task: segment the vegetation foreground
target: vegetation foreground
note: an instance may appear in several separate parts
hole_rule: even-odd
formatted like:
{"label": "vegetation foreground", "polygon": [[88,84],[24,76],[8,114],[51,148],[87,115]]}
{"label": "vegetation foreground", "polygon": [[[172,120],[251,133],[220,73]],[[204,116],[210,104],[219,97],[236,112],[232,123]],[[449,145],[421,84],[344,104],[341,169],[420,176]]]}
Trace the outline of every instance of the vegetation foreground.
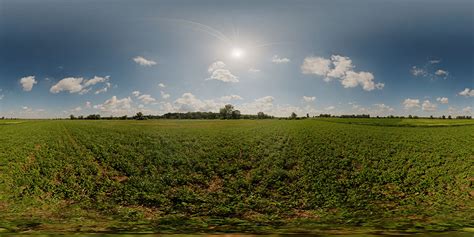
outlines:
{"label": "vegetation foreground", "polygon": [[0,121],[0,232],[36,231],[41,232],[100,232],[115,231],[138,232],[315,232],[328,229],[340,231],[357,229],[407,231],[438,231],[470,229],[474,224],[474,120],[333,119],[297,120],[221,120],[209,121],[175,120],[121,121],[39,121]]}

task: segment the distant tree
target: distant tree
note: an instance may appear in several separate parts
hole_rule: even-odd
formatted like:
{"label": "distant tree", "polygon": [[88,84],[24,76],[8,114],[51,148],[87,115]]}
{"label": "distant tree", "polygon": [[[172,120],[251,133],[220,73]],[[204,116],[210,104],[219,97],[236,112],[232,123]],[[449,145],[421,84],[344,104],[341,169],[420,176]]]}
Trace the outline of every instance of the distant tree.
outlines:
{"label": "distant tree", "polygon": [[290,116],[290,119],[296,119],[297,118],[297,114],[294,112],[292,112]]}
{"label": "distant tree", "polygon": [[138,112],[135,116],[134,119],[139,120],[145,120],[146,118],[143,114],[142,112]]}
{"label": "distant tree", "polygon": [[308,112],[306,115],[307,119],[308,118],[310,117]]}
{"label": "distant tree", "polygon": [[225,105],[223,108],[220,109],[220,112],[219,112],[222,119],[230,119],[232,116],[232,111],[234,110],[234,106],[230,104]]}
{"label": "distant tree", "polygon": [[71,120],[75,120],[77,118],[75,116],[71,114],[70,117]]}
{"label": "distant tree", "polygon": [[448,119],[452,119],[451,114],[450,116],[449,114]]}
{"label": "distant tree", "polygon": [[241,114],[239,110],[235,110],[233,105],[229,104],[228,104],[219,110],[219,114],[222,119],[239,119],[241,118]]}
{"label": "distant tree", "polygon": [[85,119],[92,120],[97,120],[101,118],[99,114],[90,114],[92,115],[88,115]]}
{"label": "distant tree", "polygon": [[433,115],[430,115],[430,119],[433,119],[434,118]]}
{"label": "distant tree", "polygon": [[411,119],[412,117],[412,115],[409,115],[408,118]]}
{"label": "distant tree", "polygon": [[263,119],[267,116],[263,113],[265,112],[258,112],[257,115],[257,119]]}
{"label": "distant tree", "polygon": [[240,111],[238,110],[233,110],[231,113],[231,118],[234,119],[240,119],[241,115]]}
{"label": "distant tree", "polygon": [[123,120],[127,120],[128,116],[127,118],[127,115],[123,115],[125,116],[121,116],[120,119]]}
{"label": "distant tree", "polygon": [[446,119],[445,115],[442,115],[442,119]]}

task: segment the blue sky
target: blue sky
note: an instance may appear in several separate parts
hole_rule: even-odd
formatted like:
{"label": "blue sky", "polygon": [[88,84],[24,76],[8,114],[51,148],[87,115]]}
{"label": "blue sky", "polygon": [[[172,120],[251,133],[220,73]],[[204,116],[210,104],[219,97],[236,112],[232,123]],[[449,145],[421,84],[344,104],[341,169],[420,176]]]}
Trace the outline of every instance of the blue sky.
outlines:
{"label": "blue sky", "polygon": [[0,116],[13,117],[65,117],[71,114],[131,115],[139,111],[153,114],[193,111],[217,111],[223,104],[230,103],[245,113],[256,113],[260,111],[279,116],[287,116],[294,111],[299,115],[327,113],[336,114],[369,113],[373,115],[473,115],[474,90],[474,1],[377,1],[373,0],[349,1],[189,1],[47,1],[0,0]]}

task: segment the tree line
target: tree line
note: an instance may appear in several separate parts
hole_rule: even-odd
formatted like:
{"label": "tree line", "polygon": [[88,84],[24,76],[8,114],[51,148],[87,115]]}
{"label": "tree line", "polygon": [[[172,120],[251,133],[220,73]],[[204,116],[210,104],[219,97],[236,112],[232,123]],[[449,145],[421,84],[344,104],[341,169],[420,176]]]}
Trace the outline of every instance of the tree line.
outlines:
{"label": "tree line", "polygon": [[[265,112],[259,112],[256,114],[242,114],[240,111],[235,109],[233,105],[228,104],[220,109],[218,113],[214,112],[178,112],[168,113],[161,115],[145,115],[141,112],[139,112],[133,116],[129,116],[125,115],[116,117],[112,116],[106,117],[102,117],[98,114],[93,114],[85,116],[75,116],[71,114],[69,118],[72,120],[97,120],[101,119],[108,120],[124,120],[133,119],[137,120],[156,119],[228,119],[226,120],[235,119],[272,119],[276,117],[263,113]],[[329,114],[321,114],[312,117],[315,118],[372,118],[369,114],[334,115]],[[454,119],[451,115],[446,116],[444,115],[437,117],[432,116],[428,117],[421,117],[409,115],[406,117],[411,119],[428,118],[432,119],[436,118],[443,119]],[[310,116],[307,112],[306,116],[300,117],[293,111],[286,119],[303,119],[310,118]],[[376,118],[405,118],[405,116],[398,116],[391,115],[387,116],[376,116]],[[472,116],[456,116],[455,119],[472,119]],[[284,119],[286,118],[279,117],[279,119]]]}

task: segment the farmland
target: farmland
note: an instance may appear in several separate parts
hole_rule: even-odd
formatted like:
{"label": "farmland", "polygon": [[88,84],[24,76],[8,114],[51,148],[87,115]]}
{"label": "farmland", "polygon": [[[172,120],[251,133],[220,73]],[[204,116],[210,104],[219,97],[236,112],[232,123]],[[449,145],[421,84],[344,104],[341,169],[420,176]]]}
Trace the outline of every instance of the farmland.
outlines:
{"label": "farmland", "polygon": [[30,120],[0,121],[0,231],[78,232],[117,231],[192,232],[282,232],[355,229],[410,231],[432,231],[459,230],[474,226],[474,120],[344,119],[307,119],[303,120],[215,120],[211,121],[189,120],[107,121]]}

